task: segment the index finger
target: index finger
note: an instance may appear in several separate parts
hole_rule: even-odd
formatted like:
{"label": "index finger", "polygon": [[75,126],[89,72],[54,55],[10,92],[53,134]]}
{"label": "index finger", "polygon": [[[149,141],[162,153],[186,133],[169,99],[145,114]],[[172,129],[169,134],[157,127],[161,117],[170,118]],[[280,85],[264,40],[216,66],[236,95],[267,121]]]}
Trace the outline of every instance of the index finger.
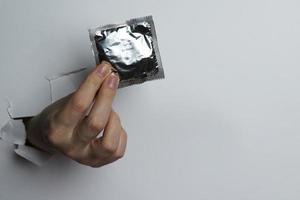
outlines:
{"label": "index finger", "polygon": [[64,108],[61,112],[58,121],[68,127],[75,127],[78,122],[84,117],[87,111],[91,105],[103,81],[106,77],[111,71],[111,66],[109,62],[104,61],[99,65],[89,74],[85,80],[80,86],[78,90],[75,93],[74,92]]}

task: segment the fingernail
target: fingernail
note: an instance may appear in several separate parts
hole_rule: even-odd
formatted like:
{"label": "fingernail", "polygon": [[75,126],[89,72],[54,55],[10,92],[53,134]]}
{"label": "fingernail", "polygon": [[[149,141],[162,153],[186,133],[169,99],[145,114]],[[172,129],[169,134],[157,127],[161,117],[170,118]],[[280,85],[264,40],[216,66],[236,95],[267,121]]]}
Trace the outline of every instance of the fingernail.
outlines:
{"label": "fingernail", "polygon": [[109,73],[110,69],[110,64],[108,62],[104,61],[102,61],[100,65],[97,67],[96,72],[100,78],[103,78],[104,77]]}
{"label": "fingernail", "polygon": [[108,83],[108,87],[112,89],[117,89],[119,84],[119,78],[117,74],[115,73],[111,73],[109,77]]}

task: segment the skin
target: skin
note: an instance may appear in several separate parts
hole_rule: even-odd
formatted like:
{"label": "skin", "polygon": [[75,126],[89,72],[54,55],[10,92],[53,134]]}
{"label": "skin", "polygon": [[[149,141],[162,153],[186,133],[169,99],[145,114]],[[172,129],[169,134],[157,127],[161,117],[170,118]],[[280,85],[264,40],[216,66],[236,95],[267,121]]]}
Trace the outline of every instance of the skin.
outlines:
{"label": "skin", "polygon": [[115,161],[123,157],[125,152],[127,140],[127,135],[121,124],[120,117],[112,108],[112,103],[117,91],[119,82],[119,78],[117,74],[112,72],[110,63],[104,61],[92,71],[81,85],[77,91],[70,95],[52,104],[46,108],[38,115],[26,121],[27,136],[28,140],[33,146],[50,153],[60,152],[79,163],[93,167],[99,167]]}

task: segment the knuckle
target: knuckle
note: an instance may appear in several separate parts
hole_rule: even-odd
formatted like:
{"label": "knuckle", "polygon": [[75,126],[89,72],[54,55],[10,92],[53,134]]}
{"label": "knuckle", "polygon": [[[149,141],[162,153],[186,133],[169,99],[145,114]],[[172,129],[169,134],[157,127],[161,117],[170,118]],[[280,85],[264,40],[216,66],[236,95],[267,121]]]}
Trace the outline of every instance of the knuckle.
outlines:
{"label": "knuckle", "polygon": [[53,145],[56,145],[60,143],[62,139],[61,137],[62,133],[61,135],[61,130],[59,129],[55,129],[51,128],[48,132],[46,136],[45,137],[46,141],[49,143]]}
{"label": "knuckle", "polygon": [[120,118],[118,114],[114,111],[112,111],[111,114],[111,119],[114,121],[116,121],[120,123]]}
{"label": "knuckle", "polygon": [[120,159],[124,157],[125,153],[126,152],[118,152],[120,153],[116,153],[115,157],[116,159]]}
{"label": "knuckle", "polygon": [[111,87],[106,86],[108,85],[107,81],[108,83],[108,79],[106,78],[104,86],[105,86],[107,87],[102,87],[101,94],[102,95],[106,97],[108,99],[113,99],[115,95],[115,90],[111,89]]}
{"label": "knuckle", "polygon": [[70,158],[83,165],[89,165],[91,164],[87,161],[85,160],[87,159],[79,158],[74,158],[70,157]]}
{"label": "knuckle", "polygon": [[128,138],[128,135],[126,131],[124,130],[122,130],[124,139],[125,143],[126,142]]}
{"label": "knuckle", "polygon": [[72,158],[72,159],[77,161],[79,162],[82,160],[78,158],[80,157],[77,157],[75,152],[74,149],[71,148],[67,150],[63,153],[67,156],[67,157]]}
{"label": "knuckle", "polygon": [[107,154],[110,154],[108,155],[115,154],[113,153],[117,150],[117,146],[110,142],[103,142],[102,147],[103,147],[103,151]]}
{"label": "knuckle", "polygon": [[[67,152],[65,153],[72,155],[71,151],[74,149],[70,149],[72,143],[70,139],[70,134],[73,132],[67,128],[66,128],[56,125],[56,128],[50,128],[48,132],[44,135],[42,135],[43,138],[46,143],[63,153]],[[52,125],[55,126],[55,124]]]}
{"label": "knuckle", "polygon": [[100,84],[100,79],[97,77],[92,73],[87,77],[87,80],[86,81],[88,85],[93,87],[98,88]]}
{"label": "knuckle", "polygon": [[97,117],[93,117],[89,119],[88,120],[87,125],[89,130],[90,130],[94,132],[98,132],[104,129],[105,125],[104,121],[101,119]]}
{"label": "knuckle", "polygon": [[123,143],[126,145],[128,139],[128,135],[126,131],[122,128],[121,135]]}
{"label": "knuckle", "polygon": [[64,152],[65,155],[70,158],[80,163],[84,164],[85,162],[84,158],[78,150],[74,148],[70,148]]}
{"label": "knuckle", "polygon": [[102,166],[103,164],[102,163],[94,162],[92,163],[90,163],[89,166],[93,168],[98,168]]}
{"label": "knuckle", "polygon": [[87,165],[93,168],[98,168],[106,164],[107,162],[105,160],[97,158],[93,159],[90,159],[88,163],[85,165]]}
{"label": "knuckle", "polygon": [[86,111],[87,105],[84,99],[85,98],[82,98],[78,95],[74,95],[74,96],[71,101],[71,106],[73,110],[79,113],[84,113]]}
{"label": "knuckle", "polygon": [[47,140],[50,144],[57,144],[58,143],[58,139],[60,138],[58,138],[56,133],[52,131],[51,131],[47,134],[46,138]]}
{"label": "knuckle", "polygon": [[96,164],[90,164],[89,166],[93,168],[99,168],[100,166]]}

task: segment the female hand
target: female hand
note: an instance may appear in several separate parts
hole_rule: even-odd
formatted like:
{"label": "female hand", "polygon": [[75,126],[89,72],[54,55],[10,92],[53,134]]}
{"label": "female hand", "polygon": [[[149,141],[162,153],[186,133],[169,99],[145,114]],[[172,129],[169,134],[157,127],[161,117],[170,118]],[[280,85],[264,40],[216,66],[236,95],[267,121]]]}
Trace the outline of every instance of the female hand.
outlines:
{"label": "female hand", "polygon": [[[29,142],[33,145],[45,151],[52,153],[58,151],[70,158],[80,163],[94,167],[99,167],[112,162],[124,156],[127,140],[127,135],[121,124],[119,116],[112,108],[112,103],[118,87],[119,81],[119,76],[111,71],[111,65],[104,61],[92,71],[76,92],[52,104],[45,109],[38,115],[26,122],[27,136]],[[101,137],[98,135],[103,131]]]}

